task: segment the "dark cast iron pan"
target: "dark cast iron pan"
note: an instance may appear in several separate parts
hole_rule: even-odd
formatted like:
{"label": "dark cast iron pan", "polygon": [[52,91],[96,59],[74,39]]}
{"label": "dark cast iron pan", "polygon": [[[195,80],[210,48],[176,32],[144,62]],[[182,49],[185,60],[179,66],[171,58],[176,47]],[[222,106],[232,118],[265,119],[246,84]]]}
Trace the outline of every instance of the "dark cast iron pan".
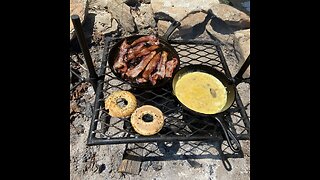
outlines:
{"label": "dark cast iron pan", "polygon": [[[132,36],[126,37],[122,39],[113,46],[110,51],[108,55],[108,65],[114,75],[119,79],[125,82],[130,84],[133,87],[141,89],[151,89],[161,87],[165,85],[171,78],[165,78],[157,81],[156,85],[152,85],[150,81],[149,81],[145,83],[138,83],[133,80],[133,81],[122,78],[120,73],[118,73],[113,69],[113,65],[117,56],[119,52],[119,49],[122,43],[126,38],[129,45],[130,44],[135,40],[146,35],[134,35]],[[158,52],[161,51],[167,51],[168,53],[168,60],[170,60],[174,57],[178,59],[178,63],[174,70],[172,74],[174,75],[178,70],[180,65],[180,59],[176,50],[168,42],[169,37],[173,32],[175,29],[181,25],[181,23],[177,21],[173,21],[167,30],[165,34],[161,37],[157,36],[159,38],[160,46],[156,51]]]}
{"label": "dark cast iron pan", "polygon": [[[243,74],[248,67],[250,62],[250,54],[245,62],[242,66],[237,74],[234,78],[229,79],[226,75],[212,67],[204,65],[190,65],[185,67],[181,69],[175,74],[172,83],[173,93],[175,96],[175,89],[177,81],[184,75],[191,72],[203,72],[212,75],[222,82],[226,88],[227,92],[227,101],[225,105],[222,110],[218,113],[212,114],[206,114],[195,111],[190,109],[181,102],[176,98],[181,105],[185,109],[193,114],[205,117],[211,117],[215,119],[221,126],[224,134],[229,145],[232,151],[237,152],[241,151],[241,147],[239,142],[230,129],[227,123],[223,118],[223,116],[230,107],[231,107],[235,100],[235,95],[236,87],[242,80]],[[231,142],[232,139],[234,143]]]}

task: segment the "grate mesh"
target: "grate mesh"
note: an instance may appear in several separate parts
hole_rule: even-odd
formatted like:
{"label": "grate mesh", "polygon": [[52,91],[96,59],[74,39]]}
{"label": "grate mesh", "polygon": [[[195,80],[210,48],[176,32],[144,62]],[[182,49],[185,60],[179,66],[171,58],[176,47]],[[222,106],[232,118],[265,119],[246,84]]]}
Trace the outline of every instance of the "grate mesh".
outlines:
{"label": "grate mesh", "polygon": [[[104,53],[101,68],[98,74],[104,79],[99,81],[95,102],[94,115],[91,124],[88,140],[88,145],[109,144],[128,143],[177,141],[221,140],[223,139],[219,125],[211,118],[206,118],[192,115],[182,109],[182,108],[171,93],[171,87],[169,82],[165,87],[152,90],[140,90],[132,88],[130,85],[116,78],[111,71],[107,64],[107,54],[113,45],[121,39],[106,37]],[[131,126],[129,118],[113,118],[108,115],[104,108],[104,101],[112,92],[119,90],[126,90],[131,92],[136,96],[138,103],[138,107],[146,104],[155,106],[163,112],[165,122],[164,126],[160,132],[153,136],[148,137],[142,136],[135,132]],[[189,41],[173,40],[169,42],[175,48],[179,55],[180,59],[180,68],[193,64],[201,64],[211,66],[224,73],[230,77],[230,73],[219,46],[217,43],[204,41]],[[236,92],[236,100],[228,112],[224,117],[229,124],[232,130],[239,139],[249,139],[250,131],[249,118],[247,115],[246,110],[239,96],[238,92]]]}

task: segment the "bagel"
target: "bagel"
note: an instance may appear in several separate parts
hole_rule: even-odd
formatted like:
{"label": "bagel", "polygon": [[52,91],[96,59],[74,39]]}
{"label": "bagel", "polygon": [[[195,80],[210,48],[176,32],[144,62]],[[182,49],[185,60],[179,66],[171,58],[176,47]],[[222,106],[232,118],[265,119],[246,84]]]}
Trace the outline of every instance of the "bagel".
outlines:
{"label": "bagel", "polygon": [[[145,105],[138,108],[132,113],[130,121],[133,128],[136,132],[142,135],[147,136],[153,135],[159,132],[162,128],[164,124],[164,117],[162,111],[157,108],[153,106],[149,105]],[[152,117],[152,121],[148,122],[147,122],[142,118],[146,115],[148,115]]]}
{"label": "bagel", "polygon": [[[137,107],[137,102],[136,98],[131,92],[127,91],[115,91],[109,95],[105,101],[105,109],[109,111],[109,115],[113,117],[123,118],[131,115]],[[121,106],[117,103],[123,99],[128,103],[123,106]]]}

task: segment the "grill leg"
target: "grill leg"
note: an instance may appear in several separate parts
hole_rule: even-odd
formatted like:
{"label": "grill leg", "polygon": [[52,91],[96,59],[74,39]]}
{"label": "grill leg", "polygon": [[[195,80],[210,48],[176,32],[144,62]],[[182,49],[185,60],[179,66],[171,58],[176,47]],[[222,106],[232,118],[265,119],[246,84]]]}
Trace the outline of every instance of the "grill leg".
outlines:
{"label": "grill leg", "polygon": [[75,30],[80,47],[84,56],[85,61],[89,71],[89,81],[92,85],[95,91],[97,90],[97,85],[98,77],[94,68],[94,66],[92,61],[87,43],[86,43],[84,34],[80,20],[79,16],[77,15],[72,15],[71,17]]}

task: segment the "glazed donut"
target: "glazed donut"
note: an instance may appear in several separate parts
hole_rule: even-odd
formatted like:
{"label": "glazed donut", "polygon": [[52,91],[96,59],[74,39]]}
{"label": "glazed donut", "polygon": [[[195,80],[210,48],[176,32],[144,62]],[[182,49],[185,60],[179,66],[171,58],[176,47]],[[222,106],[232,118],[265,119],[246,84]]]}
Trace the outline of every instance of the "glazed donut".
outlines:
{"label": "glazed donut", "polygon": [[[131,116],[131,121],[130,121],[133,128],[136,132],[142,135],[149,136],[149,135],[153,135],[159,132],[162,128],[164,124],[164,120],[163,113],[157,108],[153,106],[149,105],[145,105],[138,108],[136,109]],[[147,122],[143,119],[145,115],[152,117],[152,121],[148,122]]]}
{"label": "glazed donut", "polygon": [[[112,93],[111,93],[105,101],[105,109],[108,110],[109,110],[109,115],[113,117],[117,117],[121,118],[130,116],[133,113],[137,106],[137,101],[134,95],[128,91],[116,91]],[[123,98],[126,102],[127,100],[127,104],[122,107],[118,105],[118,102],[122,100]]]}

